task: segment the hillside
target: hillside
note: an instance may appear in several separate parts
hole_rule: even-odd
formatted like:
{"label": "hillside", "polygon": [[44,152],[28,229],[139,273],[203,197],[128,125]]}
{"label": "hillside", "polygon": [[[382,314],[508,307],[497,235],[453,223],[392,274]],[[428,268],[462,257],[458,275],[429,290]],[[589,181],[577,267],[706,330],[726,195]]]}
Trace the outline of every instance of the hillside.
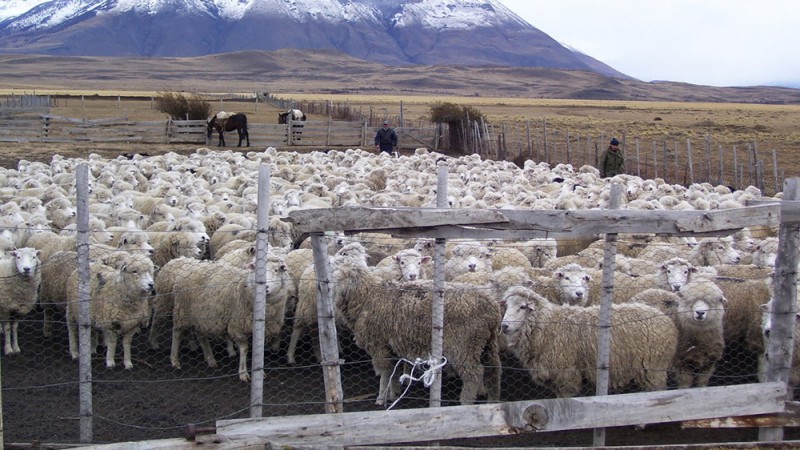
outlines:
{"label": "hillside", "polygon": [[800,104],[800,90],[776,87],[713,87],[671,82],[645,82],[629,79],[610,78],[593,72],[526,67],[484,66],[480,67],[419,65],[398,67],[364,61],[334,50],[279,50],[234,52],[200,57],[172,58],[74,57],[35,55],[0,55],[0,89],[20,91],[41,90],[118,90],[122,91],[251,92],[304,92],[350,94],[399,94],[406,95],[512,97],[579,99],[751,103]]}

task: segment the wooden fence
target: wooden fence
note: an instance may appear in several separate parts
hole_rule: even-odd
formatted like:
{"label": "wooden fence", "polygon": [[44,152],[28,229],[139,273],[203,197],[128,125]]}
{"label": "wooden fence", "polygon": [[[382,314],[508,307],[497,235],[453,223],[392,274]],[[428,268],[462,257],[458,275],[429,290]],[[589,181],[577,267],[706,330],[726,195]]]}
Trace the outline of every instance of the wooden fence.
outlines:
{"label": "wooden fence", "polygon": [[[158,143],[192,143],[200,145],[216,145],[216,132],[208,140],[205,120],[131,121],[119,118],[105,119],[83,119],[49,115],[37,115],[0,117],[0,141],[11,142],[129,142]],[[295,122],[289,124],[251,123],[249,127],[251,146],[262,147],[272,146],[311,147],[319,148],[330,147],[372,147],[375,129],[364,123],[330,120]],[[397,127],[401,148],[414,148],[422,146],[435,146],[436,128],[407,128]],[[228,137],[228,145],[235,141]],[[232,131],[227,136],[237,136]]]}
{"label": "wooden fence", "polygon": [[[758,187],[766,196],[778,193],[785,178],[797,174],[786,174],[781,166],[776,149],[762,150],[756,142],[730,146],[721,145],[708,135],[698,142],[688,138],[684,140],[647,140],[629,136],[623,132],[618,135],[625,153],[627,173],[645,178],[661,178],[671,184],[689,185],[702,182],[742,189],[750,185]],[[131,121],[124,118],[92,119],[73,118],[35,113],[0,115],[0,142],[119,142],[216,144],[216,137],[207,141],[205,120]],[[576,168],[585,165],[595,166],[611,135],[602,134],[598,136],[549,130],[546,121],[518,124],[492,124],[472,122],[465,132],[465,149],[454,149],[467,154],[479,154],[483,159],[510,160],[520,165],[526,161],[570,164]],[[251,146],[262,147],[352,147],[371,148],[375,131],[382,120],[372,113],[365,117],[361,110],[354,111],[348,105],[320,104],[311,102],[300,105],[319,115],[328,115],[328,120],[299,122],[291,124],[250,123]],[[401,150],[426,147],[438,152],[449,145],[442,137],[448,135],[447,125],[415,126],[403,120],[401,115],[391,118],[401,126],[396,126]]]}

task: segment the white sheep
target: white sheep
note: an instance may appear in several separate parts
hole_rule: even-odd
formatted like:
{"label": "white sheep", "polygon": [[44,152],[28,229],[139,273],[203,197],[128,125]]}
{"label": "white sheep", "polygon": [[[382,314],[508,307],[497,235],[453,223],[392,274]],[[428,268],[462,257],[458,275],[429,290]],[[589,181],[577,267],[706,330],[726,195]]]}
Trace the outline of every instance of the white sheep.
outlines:
{"label": "white sheep", "polygon": [[703,281],[695,281],[682,285],[678,292],[679,301],[677,307],[676,322],[679,332],[679,337],[676,355],[672,366],[678,389],[707,386],[718,361],[722,358],[725,345],[723,331],[726,299],[717,285]]}
{"label": "white sheep", "polygon": [[[77,250],[77,234],[66,235],[62,235],[51,232],[44,232],[32,235],[28,239],[27,246],[36,248],[41,250],[41,257],[42,262],[46,262],[54,253],[61,251]],[[90,234],[89,233],[89,244],[109,244],[113,238],[113,234],[107,231],[103,221],[92,216],[88,222]]]}
{"label": "white sheep", "polygon": [[466,272],[475,272],[482,271],[491,272],[493,268],[492,250],[482,244],[474,242],[468,243],[461,243],[454,246],[445,264],[445,279],[449,281]]}
{"label": "white sheep", "polygon": [[[396,387],[390,376],[397,357],[413,361],[418,358],[425,358],[430,354],[432,313],[430,302],[422,300],[433,298],[432,284],[427,281],[408,283],[386,283],[372,273],[370,269],[344,259],[337,269],[340,273],[337,280],[338,302],[337,308],[354,336],[356,344],[371,356],[374,370],[381,380],[376,404],[381,405],[394,396]],[[501,316],[499,305],[487,292],[465,284],[449,283],[444,288],[444,322],[448,327],[443,340],[443,356],[462,382],[460,401],[462,405],[473,404],[482,386],[485,388],[488,401],[498,401],[500,386],[499,327]]]}
{"label": "white sheep", "polygon": [[570,263],[555,269],[550,277],[537,277],[534,281],[534,290],[539,294],[543,296],[550,301],[557,304],[575,305],[586,306],[593,300],[590,297],[590,282],[595,278],[591,273],[595,273],[575,263]]}
{"label": "white sheep", "polygon": [[383,279],[387,281],[414,281],[418,279],[429,278],[425,270],[431,263],[433,259],[429,256],[423,256],[416,250],[412,248],[400,250],[396,253],[381,260],[375,267],[375,273]]}
{"label": "white sheep", "polygon": [[[115,354],[118,337],[122,335],[123,365],[126,370],[133,367],[131,356],[131,344],[133,336],[139,331],[140,327],[147,326],[150,316],[149,300],[154,290],[154,266],[152,260],[142,254],[129,254],[125,262],[121,262],[117,268],[101,263],[90,263],[91,283],[90,297],[91,301],[90,315],[92,327],[102,332],[106,349],[105,365],[109,368],[115,367]],[[74,270],[67,280],[67,320],[70,352],[73,359],[78,359],[77,330],[79,301],[78,294],[78,271]]]}
{"label": "white sheep", "polygon": [[[179,353],[182,332],[186,330],[193,330],[203,351],[206,362],[209,367],[218,367],[208,338],[230,338],[237,346],[239,354],[238,378],[246,382],[250,380],[247,362],[249,347],[249,339],[252,332],[253,307],[255,295],[255,276],[254,265],[244,269],[213,261],[200,261],[194,266],[192,271],[175,280],[173,293],[174,299],[172,340],[170,358],[173,367],[181,368]],[[269,280],[266,287],[269,291]]]}
{"label": "white sheep", "polygon": [[18,330],[19,320],[32,311],[38,301],[39,289],[41,281],[40,261],[38,257],[40,252],[33,248],[25,247],[10,251],[10,258],[0,259],[0,322],[2,322],[2,330],[5,336],[4,353],[8,355],[20,353],[18,337]]}
{"label": "white sheep", "polygon": [[[502,321],[502,329],[510,349],[528,371],[534,382],[552,387],[557,397],[571,397],[579,394],[584,380],[596,385],[596,376],[599,306],[585,307],[554,304],[532,290],[522,287],[513,287],[504,296],[506,311]],[[622,391],[632,383],[644,390],[666,389],[668,371],[676,351],[678,332],[673,322],[659,310],[645,304],[614,304],[612,315],[612,337],[609,386],[611,391]]]}
{"label": "white sheep", "polygon": [[[317,331],[318,318],[317,313],[318,281],[315,267],[312,263],[306,267],[299,279],[297,290],[297,303],[295,307],[292,331],[287,350],[287,364],[295,365],[295,356],[297,344],[307,329],[311,333],[314,346],[315,356],[319,359],[319,351]],[[331,275],[330,283],[334,296],[334,303],[338,300],[338,283],[341,273],[337,268],[346,258],[352,264],[358,264],[367,268],[367,252],[365,247],[358,242],[350,242],[343,247],[330,259]]]}

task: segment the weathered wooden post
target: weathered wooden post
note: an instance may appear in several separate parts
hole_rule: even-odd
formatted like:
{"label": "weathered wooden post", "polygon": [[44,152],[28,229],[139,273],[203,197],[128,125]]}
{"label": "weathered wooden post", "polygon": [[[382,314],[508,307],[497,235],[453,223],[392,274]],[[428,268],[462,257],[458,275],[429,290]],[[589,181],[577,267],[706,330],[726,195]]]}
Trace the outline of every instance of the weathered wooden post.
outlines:
{"label": "weathered wooden post", "polygon": [[250,418],[262,418],[263,406],[263,397],[265,338],[265,320],[283,320],[283,318],[266,317],[267,277],[267,259],[269,230],[270,180],[270,169],[268,165],[263,164],[259,166],[258,179],[257,230],[256,242],[255,295],[253,309],[252,327],[253,331],[252,341],[251,364],[252,374],[251,379]]}
{"label": "weathered wooden post", "polygon": [[[773,281],[774,285],[774,296],[772,307],[771,327],[766,350],[769,356],[764,377],[765,382],[775,381],[788,382],[792,369],[795,324],[797,311],[797,271],[800,248],[800,222],[795,205],[787,204],[781,206],[781,224],[779,230],[779,244]],[[800,199],[800,178],[792,178],[784,181],[783,200],[794,201]],[[783,439],[783,428],[760,428],[759,433],[759,441],[777,441]],[[787,401],[790,401],[793,390],[789,388]]]}
{"label": "weathered wooden post", "polygon": [[[599,326],[598,341],[596,389],[595,394],[599,396],[607,395],[610,381],[609,367],[611,347],[612,321],[612,309],[614,290],[614,275],[616,262],[617,240],[617,233],[607,233],[605,237],[603,265],[603,274],[601,299],[598,328]],[[610,209],[619,209],[624,191],[623,184],[615,183],[611,185]],[[605,428],[595,428],[593,436],[593,445],[597,447],[605,446],[605,440],[606,432]]]}

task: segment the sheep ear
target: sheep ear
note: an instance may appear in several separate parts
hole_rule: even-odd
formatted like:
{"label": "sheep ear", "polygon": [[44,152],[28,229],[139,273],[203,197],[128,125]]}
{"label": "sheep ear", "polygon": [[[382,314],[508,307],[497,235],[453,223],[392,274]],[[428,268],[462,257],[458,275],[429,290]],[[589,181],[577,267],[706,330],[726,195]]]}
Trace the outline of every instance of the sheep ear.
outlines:
{"label": "sheep ear", "polygon": [[698,269],[696,268],[698,267],[691,266],[690,265],[688,269],[690,273],[696,273]]}
{"label": "sheep ear", "polygon": [[585,281],[591,281],[593,279],[591,275],[588,274],[584,277]]}
{"label": "sheep ear", "polygon": [[557,270],[553,273],[553,277],[559,279],[564,277],[563,272]]}
{"label": "sheep ear", "polygon": [[677,307],[677,303],[675,300],[671,299],[665,299],[663,303],[665,307],[669,309]]}
{"label": "sheep ear", "polygon": [[420,261],[422,265],[423,264],[427,264],[430,262],[432,258],[429,256],[423,256]]}

